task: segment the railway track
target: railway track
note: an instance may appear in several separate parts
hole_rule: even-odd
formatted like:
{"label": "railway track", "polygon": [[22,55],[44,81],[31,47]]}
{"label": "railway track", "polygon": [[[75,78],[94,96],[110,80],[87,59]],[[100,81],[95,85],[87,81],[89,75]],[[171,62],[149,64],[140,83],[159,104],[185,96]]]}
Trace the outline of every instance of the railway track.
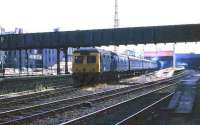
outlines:
{"label": "railway track", "polygon": [[[32,106],[40,104],[47,103],[51,101],[53,101],[65,99],[73,97],[76,97],[82,95],[95,93],[95,91],[88,91],[83,90],[80,88],[76,88],[69,86],[67,87],[59,88],[54,90],[38,92],[33,93],[20,96],[13,97],[9,98],[6,98],[0,99],[0,112],[4,112],[10,110],[18,109],[19,108]],[[98,90],[99,92],[103,91],[103,89],[102,90]]]}
{"label": "railway track", "polygon": [[111,106],[83,116],[60,124],[58,125],[114,125],[112,124],[121,125],[125,125],[121,120],[125,119],[133,113],[136,114],[155,104],[161,100],[163,100],[173,95],[173,91],[172,93],[156,93],[159,91],[166,89],[172,85],[167,85],[169,86],[162,87],[153,91],[144,93],[144,94],[139,95],[131,99],[115,104]]}
{"label": "railway track", "polygon": [[90,107],[92,103],[102,102],[106,100],[111,99],[115,97],[117,97],[128,94],[133,93],[135,94],[142,90],[142,91],[146,91],[151,88],[151,90],[155,90],[155,87],[159,88],[163,85],[165,85],[161,83],[172,82],[182,76],[178,76],[176,77],[156,82],[157,83],[151,83],[137,84],[133,86],[118,89],[101,92],[93,94],[90,94],[73,98],[61,100],[43,104],[37,105],[32,106],[24,108],[13,110],[0,113],[1,120],[0,121],[0,125],[16,124],[20,124],[23,122],[28,122],[35,119],[49,116],[57,113],[64,112],[83,107]]}
{"label": "railway track", "polygon": [[[39,92],[35,92],[28,94],[23,94],[25,95],[11,97],[5,98],[0,98],[0,112],[6,111],[7,110],[11,110],[22,107],[26,106],[32,103],[33,103],[33,105],[35,100],[37,104],[40,100],[42,101],[38,103],[44,102],[42,103],[48,102],[43,99],[54,98],[55,96],[57,100],[57,97],[61,96],[61,98],[59,99],[66,98],[64,95],[69,94],[68,97],[70,94],[70,92],[74,92],[74,93],[78,91],[79,90],[78,88],[74,88],[70,86],[67,87],[57,88],[53,90]],[[136,83],[135,85],[137,85]],[[74,95],[76,95],[75,93]],[[71,96],[73,96],[72,94]],[[42,99],[44,100],[41,100]]]}
{"label": "railway track", "polygon": [[36,93],[42,92],[47,91],[45,92],[51,91],[55,89],[63,88],[64,87],[69,87],[65,85],[53,85],[55,86],[46,87],[47,90],[42,90],[38,91],[34,90],[30,90],[18,92],[15,92],[7,94],[0,95],[0,101],[2,98],[2,100],[7,98],[7,99],[11,98],[9,99],[14,98],[21,96],[23,96]]}
{"label": "railway track", "polygon": [[[133,125],[133,123],[136,124],[138,123],[139,125],[138,121],[140,122],[144,122],[145,124],[145,121],[137,120],[141,118],[139,117],[146,117],[146,118],[150,116],[153,118],[153,117],[155,117],[150,115],[155,115],[155,111],[162,107],[164,105],[165,105],[166,102],[168,102],[174,93],[175,92],[172,92],[165,96],[152,103],[151,104],[144,108],[142,108],[138,111],[136,113],[130,114],[131,115],[127,117],[120,121],[115,124],[116,125]],[[143,120],[145,120],[144,118]]]}
{"label": "railway track", "polygon": [[8,107],[8,105],[10,106],[14,105],[16,106],[18,104],[24,104],[24,103],[40,99],[45,98],[57,96],[63,94],[67,92],[75,91],[76,89],[71,86],[67,86],[69,87],[64,87],[52,89],[53,90],[43,91],[35,92],[28,94],[23,94],[25,95],[11,97],[5,98],[1,98],[0,101],[0,111],[2,111],[1,109],[4,107]]}

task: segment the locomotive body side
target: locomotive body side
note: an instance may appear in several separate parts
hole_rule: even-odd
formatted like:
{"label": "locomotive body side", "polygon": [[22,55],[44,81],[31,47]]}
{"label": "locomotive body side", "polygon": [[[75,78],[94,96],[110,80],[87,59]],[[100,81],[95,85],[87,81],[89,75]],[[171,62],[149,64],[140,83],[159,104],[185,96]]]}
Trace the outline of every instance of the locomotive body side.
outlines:
{"label": "locomotive body side", "polygon": [[120,74],[120,72],[125,72],[129,71],[129,61],[128,56],[123,55],[119,55],[118,61],[116,62],[118,62],[117,65],[117,70]]}

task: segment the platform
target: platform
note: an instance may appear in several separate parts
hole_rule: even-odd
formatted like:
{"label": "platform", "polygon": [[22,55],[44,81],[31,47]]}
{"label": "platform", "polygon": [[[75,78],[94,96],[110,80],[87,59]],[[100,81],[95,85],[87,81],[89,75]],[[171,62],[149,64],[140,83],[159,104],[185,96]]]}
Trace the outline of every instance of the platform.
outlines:
{"label": "platform", "polygon": [[198,81],[200,77],[192,76],[191,77],[191,78],[183,80],[178,84],[177,88],[176,92],[177,91],[172,98],[172,99],[169,104],[168,108],[170,109],[174,109],[174,113],[180,113],[184,114],[188,113],[192,113],[192,111],[195,99],[197,94],[196,90],[197,86],[197,81]]}
{"label": "platform", "polygon": [[200,78],[200,74],[195,74],[194,76],[191,72],[191,76],[186,77],[184,80],[181,80],[180,84],[178,84],[176,92],[173,96],[171,100],[166,109],[162,111],[162,114],[159,125],[199,125],[200,123],[200,117],[199,119],[200,113],[200,87],[199,82]]}

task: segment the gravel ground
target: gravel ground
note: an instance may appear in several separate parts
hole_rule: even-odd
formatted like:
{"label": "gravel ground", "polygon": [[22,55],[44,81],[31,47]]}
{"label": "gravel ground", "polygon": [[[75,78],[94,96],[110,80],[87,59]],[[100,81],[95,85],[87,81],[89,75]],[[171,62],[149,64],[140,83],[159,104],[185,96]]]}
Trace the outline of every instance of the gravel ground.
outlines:
{"label": "gravel ground", "polygon": [[[35,121],[32,123],[24,123],[27,125],[54,125],[71,120],[75,118],[80,117],[89,113],[91,113],[95,111],[97,111],[110,106],[126,100],[133,98],[138,95],[140,95],[144,93],[144,91],[142,91],[135,94],[129,94],[122,96],[116,97],[105,101],[97,102],[92,104],[92,107],[88,108],[86,107],[82,107],[78,109],[73,110],[58,114],[52,116],[39,120]],[[175,87],[173,86],[174,87],[170,87],[169,91],[174,90]],[[162,93],[162,91],[160,91],[157,93]],[[145,92],[147,91],[146,89]]]}

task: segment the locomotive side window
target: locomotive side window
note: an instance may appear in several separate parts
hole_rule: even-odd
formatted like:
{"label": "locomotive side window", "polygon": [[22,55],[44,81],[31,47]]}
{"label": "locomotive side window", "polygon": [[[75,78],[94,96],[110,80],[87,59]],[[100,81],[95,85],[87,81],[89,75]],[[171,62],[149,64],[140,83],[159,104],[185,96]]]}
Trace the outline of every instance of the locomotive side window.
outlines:
{"label": "locomotive side window", "polygon": [[78,64],[82,64],[83,62],[83,58],[84,60],[83,56],[75,56],[75,63]]}
{"label": "locomotive side window", "polygon": [[87,56],[87,63],[96,63],[96,56]]}

